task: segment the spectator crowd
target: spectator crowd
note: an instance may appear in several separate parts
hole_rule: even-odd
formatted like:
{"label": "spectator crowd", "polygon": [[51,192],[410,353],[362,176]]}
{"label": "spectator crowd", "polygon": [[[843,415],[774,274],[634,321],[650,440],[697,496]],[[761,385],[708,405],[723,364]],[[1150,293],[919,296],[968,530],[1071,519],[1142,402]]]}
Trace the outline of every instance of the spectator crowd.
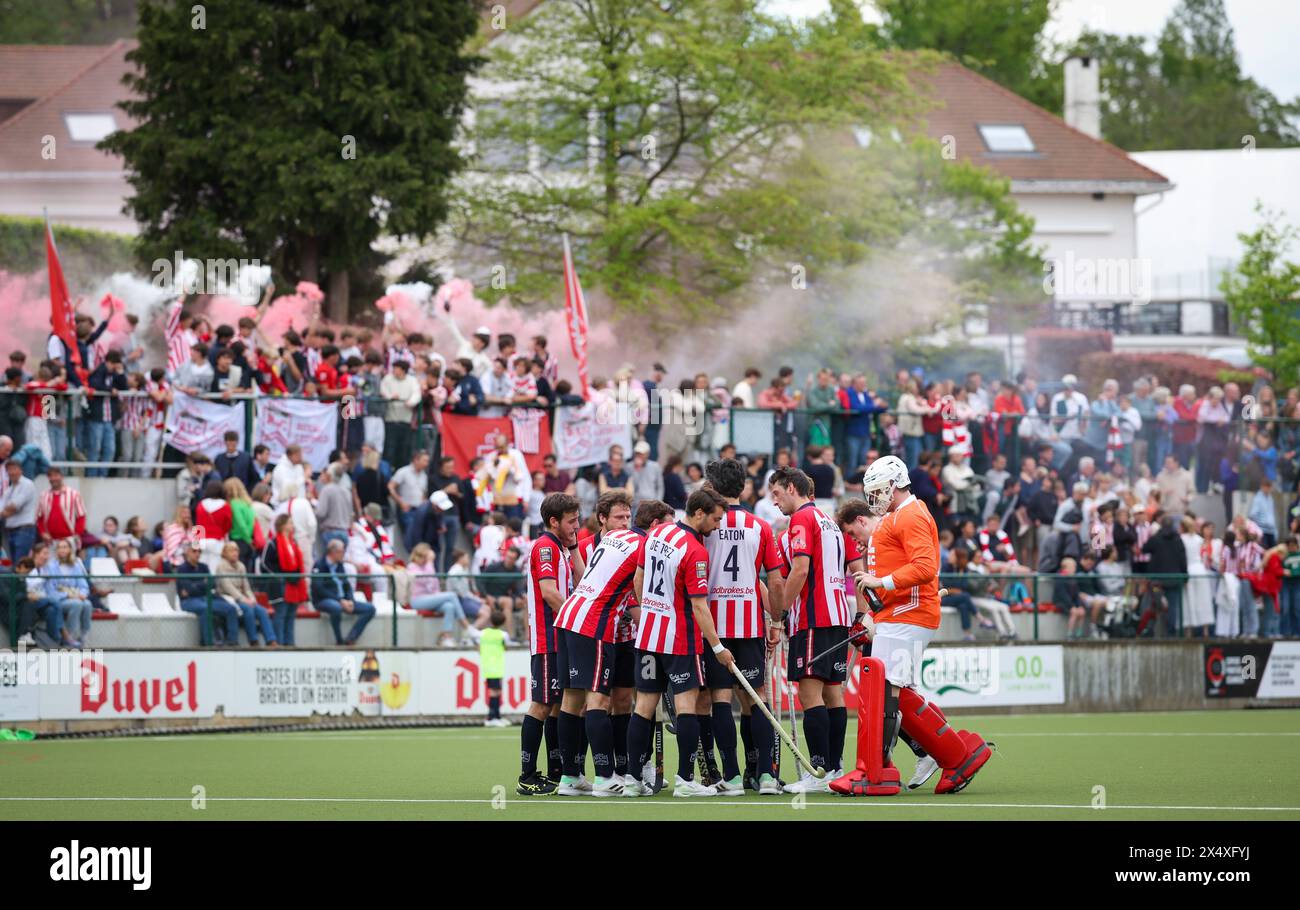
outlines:
{"label": "spectator crowd", "polygon": [[[376,614],[376,594],[438,620],[442,644],[465,643],[490,626],[523,637],[525,591],[520,569],[541,526],[540,501],[552,491],[575,495],[590,522],[600,494],[621,488],[634,500],[661,499],[680,511],[714,457],[739,457],[750,475],[741,503],[781,530],[786,520],[767,496],[767,479],[777,466],[796,464],[809,475],[824,510],[861,493],[863,472],[879,457],[896,454],[908,464],[912,489],[940,526],[946,605],[956,610],[967,638],[981,627],[1002,638],[1015,637],[1014,612],[1049,607],[1065,615],[1070,637],[1300,635],[1299,389],[1279,395],[1267,384],[1169,388],[1147,375],[1126,389],[1107,379],[1091,399],[1076,377],[953,380],[902,370],[881,386],[863,372],[812,371],[747,369],[736,383],[702,372],[672,384],[662,363],[640,376],[631,365],[592,381],[587,400],[561,378],[545,337],[534,337],[522,351],[514,337],[480,328],[468,337],[446,316],[457,350],[441,354],[422,333],[316,326],[271,344],[251,317],[213,328],[203,316],[180,313],[172,367],[143,370],[145,351],[134,333],[114,348],[101,344],[107,323],[76,319],[78,369],[68,344],[53,336],[39,364],[13,351],[0,394],[0,496],[5,564],[20,635],[73,646],[84,642],[109,590],[91,573],[92,559],[112,558],[123,571],[175,575],[180,608],[201,617],[202,644],[225,644],[294,645],[294,619],[303,610],[321,614],[341,646],[356,643]],[[239,433],[228,432],[218,455],[179,452],[166,444],[163,429],[176,392],[229,402],[245,397],[285,395],[340,402],[335,449],[319,472],[291,445],[277,460],[264,444],[245,450]],[[602,462],[567,471],[549,454],[535,473],[508,434],[500,433],[463,470],[441,447],[445,414],[497,417],[585,404],[627,415],[632,444],[610,448]],[[174,476],[178,504],[174,514],[106,518],[92,531],[80,493],[64,481],[65,469],[96,476]],[[741,419],[771,434],[764,451],[736,451]],[[1222,528],[1200,513],[1220,501]]]}

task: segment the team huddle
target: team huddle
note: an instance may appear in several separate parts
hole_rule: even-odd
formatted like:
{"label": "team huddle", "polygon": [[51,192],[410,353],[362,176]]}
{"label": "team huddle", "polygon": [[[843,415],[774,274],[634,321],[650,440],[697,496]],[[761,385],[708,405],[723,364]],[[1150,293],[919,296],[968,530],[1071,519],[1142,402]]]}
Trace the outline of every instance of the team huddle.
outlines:
{"label": "team huddle", "polygon": [[[901,789],[889,754],[900,736],[919,757],[910,790],[942,771],[936,793],[957,792],[965,787],[992,753],[978,734],[953,730],[940,710],[915,690],[921,654],[939,627],[938,532],[926,507],[909,494],[906,466],[893,456],[875,461],[864,480],[864,499],[849,501],[831,519],[812,502],[812,481],[798,468],[779,467],[768,480],[773,501],[790,520],[778,542],[769,524],[738,505],[747,478],[743,464],[730,458],[708,464],[705,485],[689,497],[681,519],[661,500],[633,503],[623,491],[608,492],[596,504],[597,531],[580,537],[578,499],[561,493],[547,495],[540,509],[545,529],[530,551],[527,587],[532,699],[521,729],[520,796],[644,797],[655,793],[662,774],[650,757],[661,700],[672,718],[678,753],[674,797],[824,792],[885,796]],[[786,677],[797,689],[807,753],[797,781],[780,781],[778,733],[766,708],[768,651],[784,634],[789,641]],[[848,717],[843,694],[855,648],[861,648],[856,768],[845,774],[842,764]],[[738,749],[733,688],[741,706]],[[595,771],[594,781],[584,775],[588,751]],[[547,773],[537,767],[544,740]]]}

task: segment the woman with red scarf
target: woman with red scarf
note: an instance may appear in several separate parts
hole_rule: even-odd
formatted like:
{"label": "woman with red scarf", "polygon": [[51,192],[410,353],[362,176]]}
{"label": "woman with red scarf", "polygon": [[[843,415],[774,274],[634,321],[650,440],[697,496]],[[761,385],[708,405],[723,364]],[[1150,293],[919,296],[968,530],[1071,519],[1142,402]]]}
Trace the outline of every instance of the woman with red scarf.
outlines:
{"label": "woman with red scarf", "polygon": [[286,578],[268,578],[262,586],[275,609],[273,621],[276,638],[282,647],[292,647],[294,643],[294,623],[298,606],[309,601],[308,586],[304,576],[304,560],[294,536],[294,528],[292,520],[286,513],[276,518],[273,538],[267,546],[262,559],[264,573],[290,576]]}

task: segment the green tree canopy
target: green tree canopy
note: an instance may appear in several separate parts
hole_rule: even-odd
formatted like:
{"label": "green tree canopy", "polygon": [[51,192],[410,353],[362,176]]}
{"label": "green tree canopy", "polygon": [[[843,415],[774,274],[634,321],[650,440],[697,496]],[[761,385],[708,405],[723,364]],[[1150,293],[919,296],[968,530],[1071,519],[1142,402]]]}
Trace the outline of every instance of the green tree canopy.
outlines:
{"label": "green tree canopy", "polygon": [[1296,120],[1300,115],[1300,98],[1284,101],[1242,73],[1234,36],[1222,0],[1180,0],[1154,45],[1142,37],[1089,32],[1080,37],[1070,51],[1100,58],[1103,102],[1101,125],[1104,138],[1127,150],[1241,148],[1247,144],[1261,146],[1292,146],[1300,143]]}
{"label": "green tree canopy", "polygon": [[1300,234],[1296,227],[1281,222],[1279,213],[1265,209],[1261,203],[1256,205],[1262,222],[1256,230],[1238,235],[1243,245],[1243,256],[1234,271],[1224,276],[1222,288],[1237,327],[1247,338],[1252,358],[1271,372],[1278,383],[1293,384],[1300,378],[1300,263],[1288,257],[1294,255],[1294,246]]}
{"label": "green tree canopy", "polygon": [[[752,0],[701,0],[669,6],[650,0],[553,0],[488,49],[472,134],[474,162],[461,178],[453,224],[471,272],[505,268],[509,283],[496,289],[524,302],[544,299],[558,287],[561,233],[571,234],[585,287],[602,289],[623,312],[650,313],[664,322],[725,302],[726,295],[766,276],[788,283],[801,269],[811,283],[878,250],[915,242],[917,264],[946,260],[975,298],[992,292],[967,263],[998,260],[1008,269],[1039,269],[1027,243],[1030,222],[1009,201],[1006,184],[975,168],[943,159],[936,144],[905,137],[924,104],[912,91],[908,73],[937,59],[933,55],[888,53],[852,2],[835,0],[829,13],[802,24],[766,17]],[[872,136],[865,150],[854,138]]]}
{"label": "green tree canopy", "polygon": [[109,136],[101,146],[125,157],[134,193],[127,210],[142,224],[142,259],[170,258],[177,249],[196,258],[258,258],[311,281],[323,270],[330,278],[329,311],[337,319],[347,314],[348,270],[364,260],[379,234],[430,236],[447,214],[446,188],[462,161],[454,143],[475,58],[461,50],[479,27],[474,0],[387,3],[382,0],[321,0],[273,3],[238,0],[203,6],[151,0],[140,5],[139,47],[129,55],[138,72],[127,80],[140,99],[123,105],[138,127]]}
{"label": "green tree canopy", "polygon": [[931,49],[948,53],[969,67],[1039,105],[1055,111],[1060,111],[1060,79],[1058,73],[1047,71],[1048,44],[1043,31],[1052,14],[1052,0],[963,0],[959,2],[936,2],[932,0],[874,0],[883,20],[880,33],[891,46],[907,49]]}

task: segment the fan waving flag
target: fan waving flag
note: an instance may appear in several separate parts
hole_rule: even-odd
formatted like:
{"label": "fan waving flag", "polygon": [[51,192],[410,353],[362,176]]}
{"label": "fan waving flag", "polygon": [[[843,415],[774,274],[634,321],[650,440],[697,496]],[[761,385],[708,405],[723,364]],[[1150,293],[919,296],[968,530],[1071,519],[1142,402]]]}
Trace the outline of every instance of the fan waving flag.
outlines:
{"label": "fan waving flag", "polygon": [[589,380],[587,356],[588,336],[587,313],[583,294],[573,261],[567,233],[563,235],[564,251],[564,276],[566,320],[572,352],[578,364],[578,371],[584,400],[590,398]]}
{"label": "fan waving flag", "polygon": [[177,369],[189,359],[190,353],[190,347],[180,326],[183,303],[183,298],[170,306],[168,310],[165,325],[165,339],[167,343],[168,353],[167,372],[174,376]]}
{"label": "fan waving flag", "polygon": [[70,361],[66,366],[76,373],[83,387],[87,380],[87,372],[82,364],[75,331],[73,307],[67,288],[47,214],[46,219],[46,235],[47,257],[51,303],[51,321],[52,333],[63,342]]}

